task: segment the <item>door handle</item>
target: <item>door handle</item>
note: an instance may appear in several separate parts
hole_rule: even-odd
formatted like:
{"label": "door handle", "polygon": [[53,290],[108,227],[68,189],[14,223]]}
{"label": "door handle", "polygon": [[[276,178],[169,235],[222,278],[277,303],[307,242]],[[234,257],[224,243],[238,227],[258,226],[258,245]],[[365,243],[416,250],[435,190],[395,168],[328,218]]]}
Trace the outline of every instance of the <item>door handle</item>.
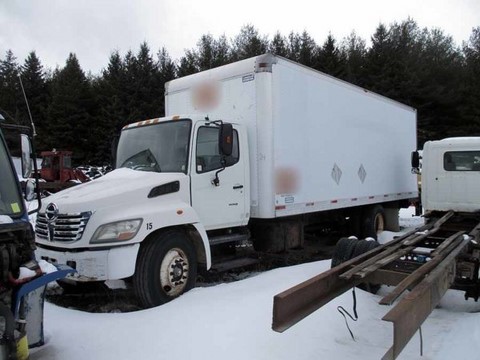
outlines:
{"label": "door handle", "polygon": [[233,188],[233,189],[237,190],[235,189],[242,189],[243,187],[243,185],[234,185]]}

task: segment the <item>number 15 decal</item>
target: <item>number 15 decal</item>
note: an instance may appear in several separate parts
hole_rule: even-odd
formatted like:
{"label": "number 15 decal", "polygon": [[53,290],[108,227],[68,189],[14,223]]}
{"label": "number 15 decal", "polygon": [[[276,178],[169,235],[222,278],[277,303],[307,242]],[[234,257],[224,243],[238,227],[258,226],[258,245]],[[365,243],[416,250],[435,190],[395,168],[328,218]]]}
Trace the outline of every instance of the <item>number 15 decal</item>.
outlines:
{"label": "number 15 decal", "polygon": [[152,223],[146,223],[146,226],[147,230],[151,230],[153,228]]}

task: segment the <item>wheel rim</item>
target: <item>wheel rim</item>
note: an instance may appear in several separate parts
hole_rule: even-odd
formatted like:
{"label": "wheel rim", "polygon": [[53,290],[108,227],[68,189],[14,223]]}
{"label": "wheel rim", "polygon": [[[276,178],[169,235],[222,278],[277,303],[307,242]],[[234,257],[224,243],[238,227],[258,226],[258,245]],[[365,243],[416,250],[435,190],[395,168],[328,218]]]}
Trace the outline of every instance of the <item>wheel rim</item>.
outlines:
{"label": "wheel rim", "polygon": [[160,285],[163,291],[169,296],[173,297],[181,294],[184,290],[188,281],[189,265],[187,256],[183,250],[179,248],[174,248],[169,250],[163,259],[160,268]]}
{"label": "wheel rim", "polygon": [[379,213],[375,215],[375,228],[376,234],[378,234],[384,231],[385,222],[384,219],[383,214]]}

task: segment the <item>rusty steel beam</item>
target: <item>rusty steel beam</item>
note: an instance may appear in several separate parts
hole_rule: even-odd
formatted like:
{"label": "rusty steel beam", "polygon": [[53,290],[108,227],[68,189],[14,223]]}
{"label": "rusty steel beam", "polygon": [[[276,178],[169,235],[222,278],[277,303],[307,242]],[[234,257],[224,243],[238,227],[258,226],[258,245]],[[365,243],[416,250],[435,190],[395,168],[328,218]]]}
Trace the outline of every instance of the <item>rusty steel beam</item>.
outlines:
{"label": "rusty steel beam", "polygon": [[[336,297],[342,294],[365,280],[357,279],[342,280],[338,276],[353,266],[357,265],[382,252],[386,245],[382,245],[342,264],[278,294],[274,297],[272,327],[274,331],[280,332],[284,331],[315,311]],[[392,241],[388,244],[395,244],[400,242],[419,231],[427,230],[432,228],[434,224],[427,224],[418,229],[412,230]]]}
{"label": "rusty steel beam", "polygon": [[282,332],[312,313],[333,299],[352,288],[359,280],[345,280],[339,279],[338,275],[345,269],[340,265],[295,286],[279,294],[274,297],[272,327],[273,331]]}
{"label": "rusty steel beam", "polygon": [[392,270],[383,269],[379,269],[366,277],[362,282],[377,284],[382,284],[390,286],[396,286],[404,280],[409,274],[404,272]]}
{"label": "rusty steel beam", "polygon": [[393,345],[382,358],[382,360],[395,360],[400,353],[438,303],[445,293],[453,283],[455,276],[455,259],[470,241],[468,240],[462,240],[452,252],[423,280],[393,308],[381,319],[393,323],[394,331]]}
{"label": "rusty steel beam", "polygon": [[412,273],[398,284],[394,290],[384,297],[382,299],[378,304],[385,305],[390,305],[404,292],[409,288],[413,287],[417,284],[432,270],[453,250],[463,241],[462,238],[463,232],[459,232],[447,239],[447,240],[452,239],[457,241],[453,242],[449,242],[449,247],[446,248],[442,253],[438,253],[437,256],[424,264],[418,269]]}
{"label": "rusty steel beam", "polygon": [[[387,248],[398,245],[402,242],[418,232],[427,230],[430,234],[434,232],[455,213],[449,212],[434,223],[431,222],[419,228],[412,230],[388,243],[373,249],[368,252],[314,277],[279,294],[274,297],[272,325],[272,329],[278,332],[282,332],[289,328],[327,303],[350,289],[354,286],[367,280],[354,278],[347,279],[341,279],[339,276],[347,271],[351,268],[367,261],[371,258],[375,257]],[[414,238],[423,237],[422,234]],[[373,272],[372,278],[375,277]]]}
{"label": "rusty steel beam", "polygon": [[[416,229],[389,243],[381,246],[383,252],[369,259],[350,269],[340,276],[344,279],[349,279],[354,276],[358,276],[363,269],[370,268],[363,276],[375,270],[372,266],[376,267],[377,269],[382,266],[374,266],[380,261],[384,261],[387,255],[392,254],[404,246],[413,246],[427,237],[437,232],[444,223],[453,216],[454,212],[450,211],[434,223],[430,223],[418,229]],[[416,234],[422,231],[428,231],[425,233]],[[390,260],[388,261],[390,262],[396,259]],[[417,236],[411,236],[415,234]]]}

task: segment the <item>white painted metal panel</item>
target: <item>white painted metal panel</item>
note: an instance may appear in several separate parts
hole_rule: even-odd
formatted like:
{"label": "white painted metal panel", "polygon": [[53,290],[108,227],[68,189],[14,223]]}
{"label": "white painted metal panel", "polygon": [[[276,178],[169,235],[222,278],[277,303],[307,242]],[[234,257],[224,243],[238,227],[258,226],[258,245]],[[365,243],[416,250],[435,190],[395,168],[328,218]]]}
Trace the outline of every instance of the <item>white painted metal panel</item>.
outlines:
{"label": "white painted metal panel", "polygon": [[438,141],[432,141],[426,142],[424,146],[422,166],[422,204],[426,211],[445,211],[452,210],[457,211],[472,212],[480,210],[480,172],[477,167],[480,165],[480,159],[476,155],[474,168],[457,166],[454,170],[448,170],[444,164],[445,154],[456,152],[473,152],[477,155],[480,150],[480,137],[462,137],[458,138],[451,138]]}
{"label": "white painted metal panel", "polygon": [[275,172],[296,177],[297,185],[292,193],[276,191],[276,205],[297,208],[290,213],[299,213],[303,206],[309,205],[307,210],[338,208],[410,197],[417,192],[415,176],[411,174],[410,153],[416,146],[416,111],[411,108],[307,68],[280,59],[273,67],[274,135]]}
{"label": "white painted metal panel", "polygon": [[[416,149],[416,113],[414,109],[282,58],[264,55],[171,81],[166,87],[166,116],[184,113],[203,113],[201,109],[196,109],[192,99],[196,86],[207,81],[218,84],[219,94],[218,104],[207,112],[211,120],[219,119],[245,125],[248,130],[250,153],[251,202],[251,217],[268,218],[411,198],[417,197],[416,176],[410,173],[410,152]],[[258,66],[261,61],[267,66]]]}

